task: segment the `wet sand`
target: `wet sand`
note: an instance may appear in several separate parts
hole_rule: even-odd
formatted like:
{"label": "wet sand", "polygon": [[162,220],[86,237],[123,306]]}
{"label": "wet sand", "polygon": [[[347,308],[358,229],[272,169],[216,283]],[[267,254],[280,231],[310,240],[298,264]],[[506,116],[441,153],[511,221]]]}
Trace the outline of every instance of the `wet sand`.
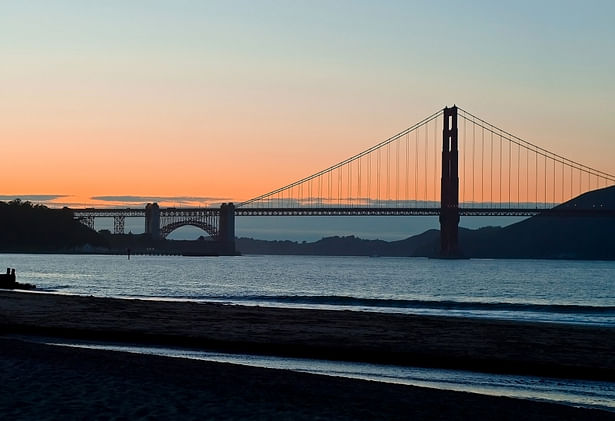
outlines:
{"label": "wet sand", "polygon": [[0,338],[0,413],[4,419],[17,420],[28,419],[254,419],[297,420],[329,419],[344,420],[409,420],[487,420],[497,418],[501,420],[614,420],[615,414],[601,411],[575,408],[560,405],[396,385],[226,364],[114,352],[49,346]]}
{"label": "wet sand", "polygon": [[[355,312],[270,308],[177,302],[114,299],[0,291],[0,333],[29,333],[83,339],[110,340],[188,346],[217,350],[444,367],[615,380],[615,329],[607,328]],[[65,411],[83,418],[99,413],[134,418],[153,416],[169,419],[181,415],[189,418],[386,419],[489,419],[495,416],[504,419],[614,419],[615,414],[598,411],[583,410],[557,405],[418,388],[222,364],[100,351],[50,347],[1,338],[0,412],[18,417],[29,418],[39,415],[60,416]]]}

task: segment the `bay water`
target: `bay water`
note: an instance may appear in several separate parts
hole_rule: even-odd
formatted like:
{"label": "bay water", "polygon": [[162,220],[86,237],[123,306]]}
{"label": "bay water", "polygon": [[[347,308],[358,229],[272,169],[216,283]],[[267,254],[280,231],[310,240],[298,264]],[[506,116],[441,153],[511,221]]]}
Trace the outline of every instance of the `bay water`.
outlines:
{"label": "bay water", "polygon": [[0,267],[16,268],[18,281],[36,284],[39,290],[61,293],[113,297],[225,302],[238,304],[408,313],[588,324],[615,326],[615,261],[533,260],[447,260],[416,258],[291,256],[271,256],[257,255],[218,257],[147,256],[84,255],[0,254]]}

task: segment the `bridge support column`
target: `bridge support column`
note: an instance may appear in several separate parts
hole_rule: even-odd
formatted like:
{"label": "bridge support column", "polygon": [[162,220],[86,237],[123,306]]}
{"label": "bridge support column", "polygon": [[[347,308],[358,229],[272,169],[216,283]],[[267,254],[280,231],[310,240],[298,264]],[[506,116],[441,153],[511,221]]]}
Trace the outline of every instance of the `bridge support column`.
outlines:
{"label": "bridge support column", "polygon": [[80,222],[89,228],[93,230],[95,230],[95,217],[90,215],[86,216],[83,216],[79,218]]}
{"label": "bridge support column", "polygon": [[119,215],[113,217],[114,223],[114,234],[124,234],[125,230],[125,216],[121,215]]}
{"label": "bridge support column", "polygon": [[158,239],[161,237],[160,228],[160,211],[159,207],[157,203],[148,203],[145,208],[145,233],[151,235],[152,239]]}
{"label": "bridge support column", "polygon": [[223,203],[221,206],[219,218],[219,240],[222,244],[228,254],[235,254],[235,207],[233,203]]}
{"label": "bridge support column", "polygon": [[459,257],[458,238],[459,212],[458,144],[457,107],[454,106],[450,108],[444,108],[443,140],[442,161],[441,196],[441,206],[439,219],[440,223],[440,236],[441,240],[440,249],[440,257]]}

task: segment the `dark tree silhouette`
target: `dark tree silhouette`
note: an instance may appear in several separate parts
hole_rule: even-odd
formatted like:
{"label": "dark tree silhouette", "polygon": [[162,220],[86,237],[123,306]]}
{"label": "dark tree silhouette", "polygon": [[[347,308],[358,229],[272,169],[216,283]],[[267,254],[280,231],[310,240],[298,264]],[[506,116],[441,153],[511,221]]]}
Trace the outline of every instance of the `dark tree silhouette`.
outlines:
{"label": "dark tree silhouette", "polygon": [[69,208],[57,209],[50,209],[43,205],[34,204],[18,199],[9,202],[0,202],[0,251],[69,251],[88,244],[92,246],[106,246],[106,240],[94,231],[75,220],[73,212]]}

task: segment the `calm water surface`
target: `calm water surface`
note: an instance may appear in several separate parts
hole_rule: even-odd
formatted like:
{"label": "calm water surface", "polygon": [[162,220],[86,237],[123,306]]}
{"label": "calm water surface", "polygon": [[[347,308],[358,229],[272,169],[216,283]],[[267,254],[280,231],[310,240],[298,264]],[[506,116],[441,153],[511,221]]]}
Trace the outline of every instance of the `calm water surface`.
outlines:
{"label": "calm water surface", "polygon": [[75,294],[113,297],[215,301],[241,304],[431,314],[608,325],[615,326],[615,262],[604,261],[504,260],[441,260],[417,258],[322,257],[316,256],[248,256],[226,257],[134,256],[129,260],[124,256],[92,255],[46,255],[0,254],[0,267],[16,267],[19,281],[36,284],[41,290]]}

